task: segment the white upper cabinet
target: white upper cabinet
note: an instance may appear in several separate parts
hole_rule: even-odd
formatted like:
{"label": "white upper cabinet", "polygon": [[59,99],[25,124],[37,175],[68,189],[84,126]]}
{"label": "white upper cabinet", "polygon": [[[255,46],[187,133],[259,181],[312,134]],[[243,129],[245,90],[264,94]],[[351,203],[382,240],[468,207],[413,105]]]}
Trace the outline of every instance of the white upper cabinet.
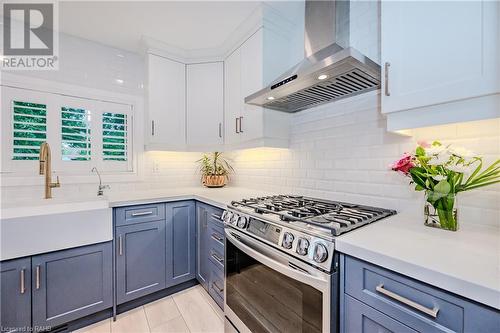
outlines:
{"label": "white upper cabinet", "polygon": [[224,124],[225,136],[224,134],[225,143],[229,145],[235,145],[240,143],[241,137],[239,134],[239,123],[241,119],[241,112],[243,108],[241,86],[241,50],[239,47],[225,59],[224,64],[224,118],[225,122]]}
{"label": "white upper cabinet", "polygon": [[273,33],[261,27],[225,59],[225,128],[226,138],[225,142],[228,149],[260,147],[288,147],[289,114],[271,110],[266,110],[261,107],[245,104],[245,97],[265,87],[264,77],[266,57],[279,55],[266,53],[265,34]]}
{"label": "white upper cabinet", "polygon": [[216,149],[223,144],[224,100],[224,71],[223,62],[209,62],[211,63],[187,64],[187,144],[191,150],[212,150]]}
{"label": "white upper cabinet", "polygon": [[169,59],[152,54],[147,54],[147,96],[146,105],[148,117],[149,118],[146,122],[146,149],[155,150],[181,150],[185,149],[186,143],[186,109],[185,105],[186,65]]}
{"label": "white upper cabinet", "polygon": [[485,1],[382,1],[381,14],[381,31],[382,85],[382,112],[388,115],[388,126],[390,130],[418,127],[450,122],[471,120],[491,117],[500,116],[500,60],[499,46],[500,36],[500,27],[498,22],[500,6],[497,2]]}

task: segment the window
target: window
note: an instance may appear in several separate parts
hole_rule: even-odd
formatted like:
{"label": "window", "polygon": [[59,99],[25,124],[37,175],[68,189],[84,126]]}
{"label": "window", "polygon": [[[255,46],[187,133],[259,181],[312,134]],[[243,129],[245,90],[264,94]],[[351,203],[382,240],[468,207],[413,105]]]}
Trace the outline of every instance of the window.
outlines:
{"label": "window", "polygon": [[12,100],[13,118],[13,151],[12,160],[39,160],[39,149],[41,144],[46,141],[47,119],[47,108],[45,104],[41,104]]}
{"label": "window", "polygon": [[91,137],[90,126],[91,116],[90,111],[80,109],[65,107],[61,107],[61,157],[63,161],[87,161],[91,159]]}
{"label": "window", "polygon": [[104,161],[127,161],[127,114],[113,113],[105,112],[102,117],[102,137],[103,145],[102,149]]}
{"label": "window", "polygon": [[1,156],[0,171],[30,174],[37,172],[40,146],[43,142],[48,142],[51,147],[53,170],[59,174],[87,174],[93,166],[105,172],[133,172],[134,161],[133,146],[133,113],[132,105],[37,91],[0,86],[2,96],[1,101],[2,133],[7,136],[0,143],[3,152],[9,152]]}

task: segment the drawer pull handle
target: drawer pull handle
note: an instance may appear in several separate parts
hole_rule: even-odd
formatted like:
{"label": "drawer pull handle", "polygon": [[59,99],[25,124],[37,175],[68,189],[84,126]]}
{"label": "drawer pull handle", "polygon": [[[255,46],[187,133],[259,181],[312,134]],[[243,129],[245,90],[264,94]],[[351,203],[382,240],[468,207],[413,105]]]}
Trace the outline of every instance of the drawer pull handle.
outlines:
{"label": "drawer pull handle", "polygon": [[26,290],[25,283],[25,269],[21,269],[20,274],[20,293],[23,294],[24,294]]}
{"label": "drawer pull handle", "polygon": [[390,291],[386,289],[385,289],[383,284],[381,284],[376,287],[376,291],[386,296],[404,304],[409,306],[434,318],[437,318],[437,315],[439,311],[439,308],[436,308],[430,309],[406,298]]}
{"label": "drawer pull handle", "polygon": [[35,286],[37,290],[40,289],[40,267],[38,264],[36,267],[35,282]]}
{"label": "drawer pull handle", "polygon": [[223,237],[216,233],[212,233],[211,238],[221,243],[223,243],[224,239]]}
{"label": "drawer pull handle", "polygon": [[224,259],[219,257],[217,254],[213,253],[212,252],[211,257],[217,261],[222,265],[224,265]]}
{"label": "drawer pull handle", "polygon": [[216,282],[212,282],[212,287],[217,291],[220,293],[221,293],[225,290],[224,289],[218,286]]}
{"label": "drawer pull handle", "polygon": [[212,214],[211,213],[212,218],[216,219],[217,220],[222,220],[222,217],[220,215]]}
{"label": "drawer pull handle", "polygon": [[151,211],[144,211],[146,212],[142,212],[132,213],[132,217],[136,217],[141,216],[150,215],[154,213]]}

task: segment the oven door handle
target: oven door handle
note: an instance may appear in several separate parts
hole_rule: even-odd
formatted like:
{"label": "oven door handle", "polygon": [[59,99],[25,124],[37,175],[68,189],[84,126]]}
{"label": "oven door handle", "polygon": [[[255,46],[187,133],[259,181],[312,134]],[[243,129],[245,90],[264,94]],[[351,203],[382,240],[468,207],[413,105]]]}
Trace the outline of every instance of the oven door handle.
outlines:
{"label": "oven door handle", "polygon": [[327,292],[330,286],[331,276],[303,263],[298,260],[291,260],[277,250],[259,242],[233,229],[225,228],[226,241],[229,241],[241,251],[270,268],[291,278],[306,284],[322,292]]}

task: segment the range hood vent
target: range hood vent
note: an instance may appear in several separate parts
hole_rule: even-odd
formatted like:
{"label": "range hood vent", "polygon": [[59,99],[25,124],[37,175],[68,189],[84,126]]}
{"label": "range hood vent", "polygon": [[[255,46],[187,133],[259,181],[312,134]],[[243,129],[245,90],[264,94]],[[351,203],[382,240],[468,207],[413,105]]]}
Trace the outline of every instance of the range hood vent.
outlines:
{"label": "range hood vent", "polygon": [[305,35],[305,52],[306,58],[267,87],[245,98],[245,103],[261,106],[271,109],[287,112],[295,112],[307,109],[312,107],[380,88],[380,66],[352,47],[348,47],[349,33],[349,2],[343,1],[326,1],[306,0]]}

